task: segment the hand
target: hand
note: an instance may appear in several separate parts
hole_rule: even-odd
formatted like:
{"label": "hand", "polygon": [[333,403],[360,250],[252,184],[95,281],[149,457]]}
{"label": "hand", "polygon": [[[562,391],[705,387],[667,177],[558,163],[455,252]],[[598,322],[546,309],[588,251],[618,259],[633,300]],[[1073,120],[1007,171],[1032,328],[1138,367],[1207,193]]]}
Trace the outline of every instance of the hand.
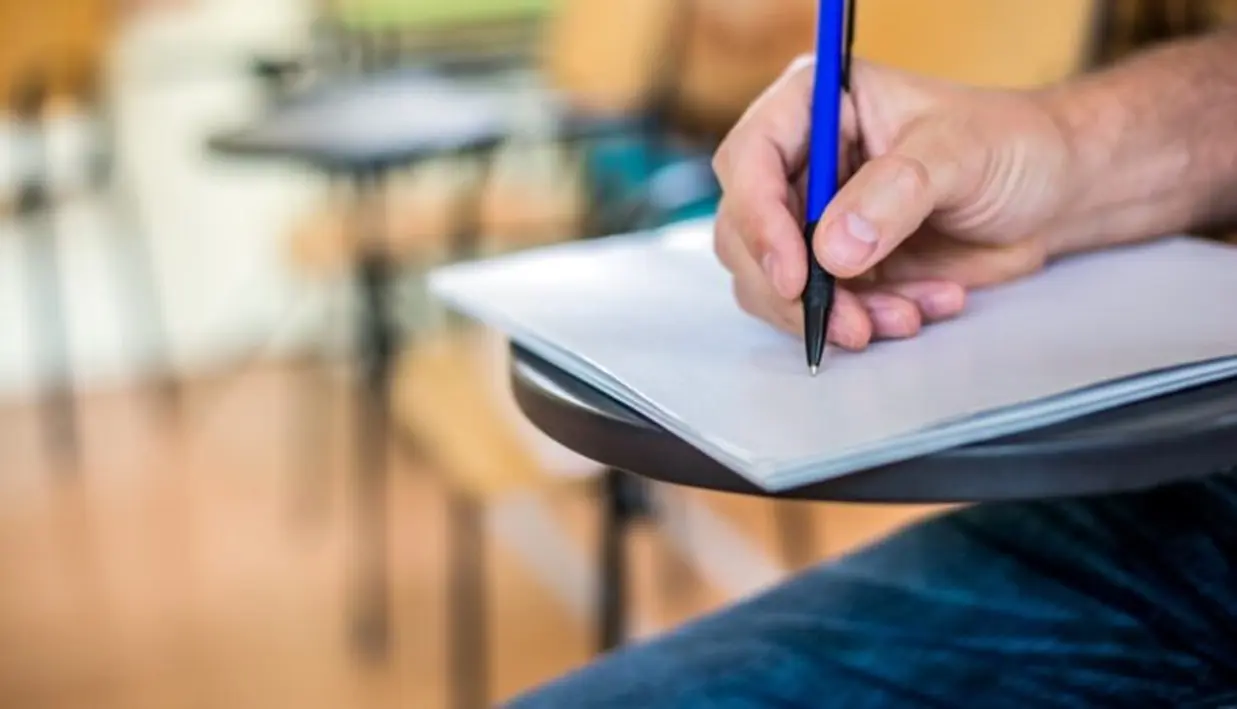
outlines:
{"label": "hand", "polygon": [[[852,91],[843,103],[844,183],[822,219],[814,241],[814,256],[840,281],[829,330],[830,342],[847,349],[862,350],[875,339],[914,337],[926,323],[957,316],[964,308],[967,290],[1013,279],[1039,270],[1051,254],[1051,221],[1067,197],[1065,183],[1070,157],[1069,143],[1049,106],[1034,93],[976,89],[919,77],[856,60],[852,70]],[[806,246],[803,236],[805,173],[814,68],[810,59],[795,63],[745,114],[718,150],[713,163],[723,189],[714,242],[718,257],[733,276],[736,299],[746,311],[794,334],[803,334],[801,296],[807,279]]]}

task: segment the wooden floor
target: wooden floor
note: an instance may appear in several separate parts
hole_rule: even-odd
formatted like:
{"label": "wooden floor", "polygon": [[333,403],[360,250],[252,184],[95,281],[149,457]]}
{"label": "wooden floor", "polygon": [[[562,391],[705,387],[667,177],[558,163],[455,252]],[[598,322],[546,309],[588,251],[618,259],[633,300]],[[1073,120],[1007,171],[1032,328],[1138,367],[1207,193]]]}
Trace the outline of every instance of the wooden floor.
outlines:
{"label": "wooden floor", "polygon": [[[350,652],[347,637],[353,553],[346,395],[332,398],[333,431],[321,448],[308,449],[292,425],[296,381],[287,367],[265,366],[245,374],[186,386],[179,416],[168,418],[144,389],[88,395],[80,399],[84,457],[76,469],[48,458],[35,408],[19,404],[0,410],[0,706],[9,709],[416,707],[447,707],[444,622],[446,522],[443,493],[430,469],[397,455],[391,513],[392,594],[397,629],[394,653],[387,665],[368,666]],[[492,686],[500,699],[589,660],[590,629],[518,553],[498,543],[488,561],[494,629]],[[728,602],[727,591],[707,581],[650,530],[633,539],[635,601],[641,612],[661,628]],[[859,543],[915,512],[852,507],[816,507],[819,557]],[[706,502],[762,551],[773,552],[773,526],[768,505],[735,497],[705,496]],[[591,548],[596,518],[587,495],[571,494],[544,501],[583,550]],[[329,476],[315,481],[304,462],[325,453]]]}

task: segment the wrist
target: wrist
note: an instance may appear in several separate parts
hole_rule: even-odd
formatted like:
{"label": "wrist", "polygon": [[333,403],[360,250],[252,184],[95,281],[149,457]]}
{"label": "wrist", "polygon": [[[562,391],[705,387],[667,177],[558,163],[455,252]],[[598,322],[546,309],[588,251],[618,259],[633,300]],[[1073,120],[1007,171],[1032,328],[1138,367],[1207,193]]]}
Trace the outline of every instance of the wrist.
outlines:
{"label": "wrist", "polygon": [[1045,231],[1050,257],[1133,242],[1205,228],[1234,217],[1232,195],[1237,187],[1237,125],[1231,118],[1237,108],[1237,74],[1231,62],[1237,36],[1232,33],[1164,46],[1119,66],[1042,90],[1035,96],[1059,132],[1065,153],[1060,208]]}
{"label": "wrist", "polygon": [[1119,106],[1074,84],[1052,88],[1037,94],[1038,103],[1056,132],[1062,153],[1059,192],[1060,198],[1056,213],[1049,218],[1044,237],[1049,258],[1106,246],[1108,241],[1118,238],[1103,222],[1107,221],[1102,205],[1110,205],[1121,198],[1111,193],[1114,186],[1104,179],[1107,165],[1112,165],[1120,138],[1122,119]]}

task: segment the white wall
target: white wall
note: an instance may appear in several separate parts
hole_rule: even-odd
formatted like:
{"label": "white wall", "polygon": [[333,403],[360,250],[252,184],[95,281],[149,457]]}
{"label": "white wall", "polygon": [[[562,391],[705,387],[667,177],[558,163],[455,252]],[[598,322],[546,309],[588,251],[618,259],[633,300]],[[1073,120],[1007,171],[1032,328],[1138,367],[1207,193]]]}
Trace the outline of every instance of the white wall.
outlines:
{"label": "white wall", "polygon": [[[223,161],[206,153],[202,143],[211,132],[254,116],[259,109],[257,88],[245,72],[244,59],[260,49],[294,46],[303,34],[306,21],[299,0],[198,0],[194,11],[127,27],[115,57],[112,83],[120,122],[120,172],[140,200],[138,215],[152,244],[176,361],[188,370],[227,362],[235,355],[312,328],[319,289],[294,279],[280,250],[290,223],[319,190],[317,177],[288,167]],[[116,240],[138,238],[130,229],[117,227],[104,208],[87,202],[71,205],[60,214],[73,371],[80,386],[110,385],[140,373],[147,359],[129,335],[137,325],[115,275]],[[0,399],[20,395],[56,374],[40,364],[30,342],[29,286],[20,237],[11,222],[0,220]],[[55,127],[59,172],[63,176],[74,163],[73,136],[81,127],[66,119]],[[0,158],[0,171],[13,165],[12,154]],[[3,138],[7,147],[12,126],[5,126]],[[12,174],[3,174],[0,183],[12,183]]]}

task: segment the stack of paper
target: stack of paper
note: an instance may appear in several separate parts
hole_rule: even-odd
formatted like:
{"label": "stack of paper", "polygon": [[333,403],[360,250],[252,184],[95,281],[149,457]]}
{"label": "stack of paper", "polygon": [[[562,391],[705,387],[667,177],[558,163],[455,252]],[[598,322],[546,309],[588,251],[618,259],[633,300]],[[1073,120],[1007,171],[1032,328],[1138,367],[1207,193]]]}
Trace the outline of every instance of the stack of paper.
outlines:
{"label": "stack of paper", "polygon": [[878,343],[860,354],[831,350],[819,377],[808,376],[801,342],[745,315],[733,301],[729,277],[712,255],[710,222],[696,222],[667,231],[568,244],[441,270],[431,276],[431,290],[444,301],[503,332],[543,358],[643,414],[761,487],[780,490],[1054,423],[1237,374],[1237,248],[1181,237],[1065,259],[1032,278],[973,293],[964,316],[928,327],[916,339]]}

